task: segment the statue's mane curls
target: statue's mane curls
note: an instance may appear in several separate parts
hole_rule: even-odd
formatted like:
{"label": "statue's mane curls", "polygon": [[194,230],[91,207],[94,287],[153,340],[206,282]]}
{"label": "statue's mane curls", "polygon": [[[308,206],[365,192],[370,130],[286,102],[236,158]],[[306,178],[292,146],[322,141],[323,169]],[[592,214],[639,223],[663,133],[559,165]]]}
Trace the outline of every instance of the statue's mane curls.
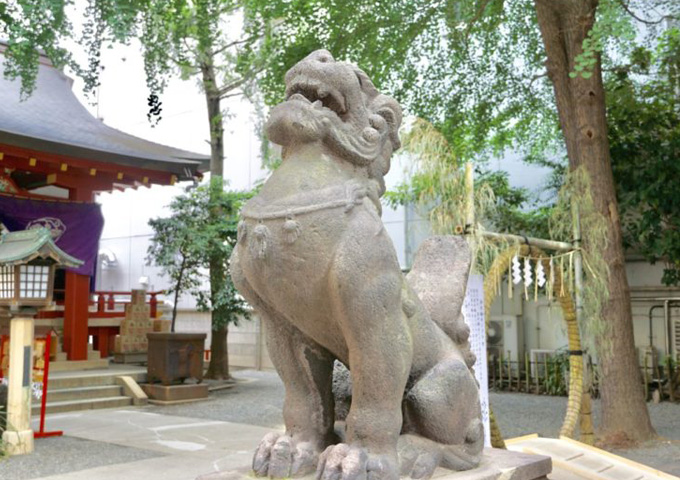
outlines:
{"label": "statue's mane curls", "polygon": [[362,91],[366,98],[366,106],[370,111],[383,117],[389,126],[389,135],[392,145],[392,151],[396,151],[402,146],[398,134],[403,116],[401,108],[398,102],[390,96],[380,93],[368,76],[364,71],[354,66],[354,71],[359,81]]}

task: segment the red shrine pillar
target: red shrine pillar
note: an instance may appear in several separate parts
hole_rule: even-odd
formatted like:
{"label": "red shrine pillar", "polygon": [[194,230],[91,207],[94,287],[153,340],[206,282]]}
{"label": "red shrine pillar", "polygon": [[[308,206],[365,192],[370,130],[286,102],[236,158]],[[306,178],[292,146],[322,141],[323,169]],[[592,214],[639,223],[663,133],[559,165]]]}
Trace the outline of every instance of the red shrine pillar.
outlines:
{"label": "red shrine pillar", "polygon": [[[68,360],[87,360],[88,346],[88,327],[90,292],[90,276],[68,271],[65,274],[64,331],[63,344]],[[84,189],[71,189],[69,193],[69,200],[91,202],[95,199],[92,191]]]}

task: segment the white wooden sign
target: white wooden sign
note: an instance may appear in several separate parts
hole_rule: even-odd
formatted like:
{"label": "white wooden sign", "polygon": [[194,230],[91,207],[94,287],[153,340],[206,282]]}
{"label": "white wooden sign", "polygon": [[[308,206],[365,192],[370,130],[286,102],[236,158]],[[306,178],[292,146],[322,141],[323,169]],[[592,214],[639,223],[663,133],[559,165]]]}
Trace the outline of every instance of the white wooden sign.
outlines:
{"label": "white wooden sign", "polygon": [[485,437],[485,445],[490,447],[490,427],[488,381],[488,371],[486,343],[483,275],[474,274],[469,276],[466,295],[463,306],[463,314],[466,322],[470,328],[470,340],[471,349],[477,358],[474,366],[475,376],[479,385],[480,400]]}

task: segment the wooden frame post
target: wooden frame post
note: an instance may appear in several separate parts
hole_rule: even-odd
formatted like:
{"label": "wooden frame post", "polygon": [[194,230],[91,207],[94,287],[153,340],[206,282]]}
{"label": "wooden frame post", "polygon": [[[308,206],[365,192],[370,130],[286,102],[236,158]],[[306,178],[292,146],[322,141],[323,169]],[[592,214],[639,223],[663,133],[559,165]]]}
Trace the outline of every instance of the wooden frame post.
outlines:
{"label": "wooden frame post", "polygon": [[7,428],[3,433],[2,440],[7,446],[7,450],[10,455],[14,455],[31,453],[34,449],[33,432],[31,428],[31,410],[33,351],[34,321],[32,314],[16,316],[10,320],[10,357],[8,395]]}
{"label": "wooden frame post", "polygon": [[[90,276],[78,274],[72,271],[67,271],[65,276],[66,284],[64,300],[64,350],[66,351],[68,360],[87,360],[88,350],[88,331],[90,288]],[[92,202],[94,196],[92,190],[82,189],[72,189],[69,193],[69,199],[75,201]]]}

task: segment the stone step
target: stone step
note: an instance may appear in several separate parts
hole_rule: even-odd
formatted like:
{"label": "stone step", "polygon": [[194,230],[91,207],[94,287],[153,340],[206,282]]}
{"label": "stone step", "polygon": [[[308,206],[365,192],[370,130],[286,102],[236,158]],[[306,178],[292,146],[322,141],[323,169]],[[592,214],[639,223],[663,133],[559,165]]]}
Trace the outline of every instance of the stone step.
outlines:
{"label": "stone step", "polygon": [[[110,408],[118,408],[132,405],[132,398],[121,396],[108,397],[91,399],[50,402],[46,403],[46,414],[60,413],[83,410]],[[38,415],[40,411],[40,403],[32,407],[32,415]]]}
{"label": "stone step", "polygon": [[117,385],[104,385],[100,386],[92,386],[84,387],[48,390],[47,398],[48,402],[56,402],[102,398],[119,396],[123,396],[122,387]]}
{"label": "stone step", "polygon": [[107,368],[110,360],[98,358],[96,359],[92,359],[76,361],[52,361],[50,364],[50,373],[54,372],[73,371],[82,371],[99,369],[103,369]]}
{"label": "stone step", "polygon": [[58,372],[53,375],[50,370],[49,387],[49,391],[73,388],[78,388],[111,385],[116,385],[116,377],[121,376],[130,376],[138,383],[146,382],[147,375],[146,369],[136,368],[129,369],[121,368],[112,368],[92,371],[66,372]]}

